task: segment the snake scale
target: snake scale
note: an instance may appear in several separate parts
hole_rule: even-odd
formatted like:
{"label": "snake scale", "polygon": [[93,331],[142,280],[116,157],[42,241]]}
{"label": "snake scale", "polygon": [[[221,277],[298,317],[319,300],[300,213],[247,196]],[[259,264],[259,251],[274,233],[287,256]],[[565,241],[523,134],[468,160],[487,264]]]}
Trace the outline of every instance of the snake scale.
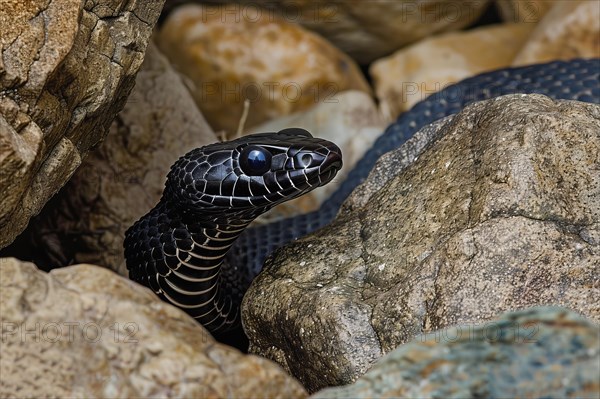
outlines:
{"label": "snake scale", "polygon": [[253,219],[277,204],[296,197],[330,181],[342,165],[341,152],[335,144],[316,138],[301,129],[287,129],[279,132],[247,136],[228,142],[214,144],[193,150],[179,159],[169,171],[163,195],[157,206],[127,230],[124,246],[130,278],[149,287],[162,298],[184,309],[212,332],[238,327],[241,300],[252,279],[259,273],[266,258],[272,251],[288,242],[326,225],[334,218],[342,203],[356,186],[363,182],[381,155],[400,146],[422,127],[436,120],[458,112],[470,103],[506,94],[523,93],[538,93],[554,98],[600,103],[600,59],[580,59],[498,70],[464,80],[430,96],[399,117],[376,141],[332,196],[317,211],[256,227],[245,228]]}

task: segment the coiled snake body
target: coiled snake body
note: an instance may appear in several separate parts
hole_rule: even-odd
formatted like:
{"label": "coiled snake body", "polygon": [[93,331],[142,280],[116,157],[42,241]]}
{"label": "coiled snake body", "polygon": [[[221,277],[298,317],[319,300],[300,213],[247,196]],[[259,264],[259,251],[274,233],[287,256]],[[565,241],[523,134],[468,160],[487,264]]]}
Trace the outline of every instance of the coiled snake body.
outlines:
{"label": "coiled snake body", "polygon": [[419,103],[390,126],[353,169],[337,191],[317,211],[254,228],[245,228],[253,219],[275,205],[303,194],[331,180],[341,166],[341,153],[335,145],[327,141],[313,138],[306,132],[299,129],[289,129],[276,133],[247,136],[230,142],[216,144],[191,151],[174,164],[168,176],[162,199],[157,206],[127,230],[124,247],[130,278],[152,288],[161,297],[185,310],[212,331],[225,330],[239,324],[239,305],[246,288],[260,270],[266,256],[278,247],[327,224],[333,219],[343,201],[366,177],[381,155],[398,147],[422,127],[438,119],[458,112],[469,103],[505,94],[522,93],[540,93],[556,99],[567,99],[600,103],[600,59],[550,63],[495,71],[471,78],[449,87]]}

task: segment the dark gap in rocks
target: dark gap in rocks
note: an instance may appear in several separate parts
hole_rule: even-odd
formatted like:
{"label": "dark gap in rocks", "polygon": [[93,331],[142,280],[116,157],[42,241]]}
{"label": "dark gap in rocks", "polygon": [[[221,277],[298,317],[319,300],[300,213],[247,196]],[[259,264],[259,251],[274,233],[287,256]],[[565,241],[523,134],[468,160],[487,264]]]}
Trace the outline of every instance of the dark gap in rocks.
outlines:
{"label": "dark gap in rocks", "polygon": [[[75,263],[74,258],[78,244],[77,240],[79,236],[78,232],[65,230],[59,226],[53,231],[48,230],[42,233],[35,227],[44,224],[43,220],[54,213],[62,203],[61,198],[62,200],[67,184],[47,202],[41,210],[38,215],[31,217],[27,226],[16,238],[10,245],[0,249],[0,257],[13,257],[23,261],[33,262],[40,270],[48,272],[53,269],[68,266]],[[71,238],[65,241],[65,237]]]}
{"label": "dark gap in rocks", "polygon": [[233,347],[239,350],[244,353],[248,353],[249,342],[248,338],[242,328],[242,326],[230,331],[213,333],[212,332],[213,338],[219,342]]}
{"label": "dark gap in rocks", "polygon": [[487,25],[498,24],[503,22],[498,11],[498,9],[494,2],[490,2],[485,10],[482,14],[471,26],[467,27],[467,30],[470,29]]}

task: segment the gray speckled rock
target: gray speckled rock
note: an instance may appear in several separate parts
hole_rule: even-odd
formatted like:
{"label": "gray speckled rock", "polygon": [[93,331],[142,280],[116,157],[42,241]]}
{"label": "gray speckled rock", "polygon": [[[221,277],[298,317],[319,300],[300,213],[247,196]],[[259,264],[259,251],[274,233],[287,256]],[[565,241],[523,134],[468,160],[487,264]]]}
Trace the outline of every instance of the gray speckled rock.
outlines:
{"label": "gray speckled rock", "polygon": [[380,190],[390,179],[408,167],[430,146],[443,135],[443,131],[442,127],[453,119],[455,115],[450,115],[426,126],[414,134],[412,138],[395,151],[391,151],[381,156],[369,174],[368,178],[358,187],[356,187],[347,200],[343,203],[341,208],[345,214],[350,212],[354,209],[358,209],[366,205],[373,194]]}
{"label": "gray speckled rock", "polygon": [[313,391],[328,386],[350,383],[365,372],[377,358],[420,334],[460,323],[482,322],[508,310],[535,305],[562,305],[576,310],[596,321],[600,319],[599,287],[600,231],[600,171],[597,167],[600,150],[600,106],[570,101],[554,101],[541,95],[512,95],[473,104],[442,126],[437,139],[408,166],[390,170],[390,180],[373,193],[359,186],[361,193],[350,198],[336,220],[325,228],[276,252],[247,292],[243,306],[243,320],[251,342],[251,351],[275,359]]}
{"label": "gray speckled rock", "polygon": [[493,321],[475,326],[466,325],[442,330],[419,337],[395,350],[377,362],[369,372],[349,386],[326,389],[310,397],[315,399],[336,398],[371,398],[375,397],[414,398],[508,398],[512,397],[547,398],[598,398],[600,394],[600,347],[598,336],[600,329],[581,316],[567,309],[538,307],[509,313]]}

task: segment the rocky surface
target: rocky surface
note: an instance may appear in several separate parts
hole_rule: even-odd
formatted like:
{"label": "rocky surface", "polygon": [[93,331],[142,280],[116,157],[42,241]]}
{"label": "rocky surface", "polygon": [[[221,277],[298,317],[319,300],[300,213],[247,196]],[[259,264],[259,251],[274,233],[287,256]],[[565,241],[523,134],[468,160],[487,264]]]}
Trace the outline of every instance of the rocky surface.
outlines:
{"label": "rocky surface", "polygon": [[371,91],[361,72],[352,60],[321,37],[283,19],[264,13],[250,16],[238,8],[217,8],[190,4],[179,7],[170,14],[159,32],[158,41],[159,47],[176,67],[189,78],[191,91],[199,107],[215,131],[224,130],[230,138],[236,132],[243,113],[244,99],[249,99],[250,107],[245,126],[249,128],[273,118],[307,109],[320,102],[327,101],[342,91],[351,90]]}
{"label": "rocky surface", "polygon": [[[231,11],[238,8],[239,12],[252,18],[258,14],[280,17],[291,23],[299,24],[320,34],[340,49],[362,64],[366,64],[380,57],[387,55],[403,46],[437,33],[461,29],[469,25],[479,17],[489,4],[487,0],[478,1],[460,0],[405,0],[365,2],[357,1],[331,1],[327,2],[275,0],[208,0],[214,3],[236,3],[228,6]],[[179,0],[168,0],[166,4],[180,2]]]}
{"label": "rocky surface", "polygon": [[476,74],[509,66],[526,41],[535,24],[499,24],[465,31],[448,33],[432,37],[400,50],[388,57],[377,60],[370,66],[370,73],[373,78],[375,91],[380,103],[381,113],[391,121],[420,101],[449,85]]}
{"label": "rocky surface", "polygon": [[530,38],[513,61],[513,65],[523,65],[546,62],[559,59],[567,60],[575,58],[587,58],[600,57],[600,3],[596,1],[580,0],[566,1],[550,2],[552,6],[532,33]]}
{"label": "rocky surface", "polygon": [[195,104],[179,76],[155,46],[149,45],[144,63],[136,79],[136,86],[123,110],[112,125],[109,134],[103,144],[89,155],[67,185],[48,205],[18,240],[14,254],[24,257],[31,255],[31,241],[36,252],[34,258],[38,265],[49,267],[77,263],[91,263],[105,266],[127,276],[123,253],[123,242],[125,230],[157,203],[162,193],[167,172],[172,164],[183,154],[194,148],[218,141]]}
{"label": "rocky surface", "polygon": [[0,212],[0,247],[6,246],[24,229],[31,216],[37,214],[49,198],[61,188],[80,164],[89,150],[104,138],[114,117],[122,107],[134,83],[135,75],[141,65],[148,40],[165,0],[153,0],[144,2],[104,0],[85,2],[78,0],[59,1],[43,0],[25,1],[4,1],[0,10],[0,189],[3,196]]}
{"label": "rocky surface", "polygon": [[371,146],[375,140],[384,130],[386,126],[371,96],[361,91],[347,91],[338,94],[306,111],[278,118],[250,129],[249,133],[254,133],[276,131],[289,127],[301,127],[311,132],[313,136],[323,138],[334,142],[341,148],[344,162],[343,168],[332,182],[298,198],[275,207],[261,218],[271,219],[285,217],[313,211],[336,190],[356,163]]}
{"label": "rocky surface", "polygon": [[357,210],[368,204],[371,197],[381,189],[393,178],[402,172],[416,161],[421,154],[441,137],[444,133],[443,126],[451,122],[455,115],[450,115],[425,126],[417,132],[399,148],[384,154],[379,158],[365,181],[361,184],[359,189],[355,189],[350,195],[348,200],[341,204],[341,212],[348,213]]}
{"label": "rocky surface", "polygon": [[508,398],[512,397],[551,398],[597,398],[600,394],[600,353],[599,328],[588,320],[567,309],[538,307],[505,314],[485,324],[459,326],[421,336],[398,348],[376,363],[370,371],[350,386],[326,389],[310,397],[315,399],[336,398],[372,398],[376,397],[415,398]]}
{"label": "rocky surface", "polygon": [[457,324],[483,322],[506,310],[536,305],[559,305],[574,309],[597,323],[600,319],[598,268],[600,233],[600,171],[595,167],[600,149],[600,109],[599,105],[565,101],[553,101],[541,95],[513,95],[473,104],[441,127],[439,137],[410,165],[399,170],[380,190],[371,194],[365,206],[352,206],[353,198],[332,224],[275,252],[244,298],[242,315],[252,352],[278,361],[312,391],[327,386],[350,383],[365,372],[382,355],[419,334]]}
{"label": "rocky surface", "polygon": [[105,269],[91,265],[78,265],[54,270],[48,274],[40,271],[32,263],[22,263],[12,258],[0,258],[0,309],[2,328],[2,355],[0,359],[0,397],[100,397],[104,398],[145,397],[258,397],[301,398],[307,396],[301,386],[270,361],[255,356],[242,354],[233,348],[216,343],[208,332],[182,311],[162,302],[150,291]]}

